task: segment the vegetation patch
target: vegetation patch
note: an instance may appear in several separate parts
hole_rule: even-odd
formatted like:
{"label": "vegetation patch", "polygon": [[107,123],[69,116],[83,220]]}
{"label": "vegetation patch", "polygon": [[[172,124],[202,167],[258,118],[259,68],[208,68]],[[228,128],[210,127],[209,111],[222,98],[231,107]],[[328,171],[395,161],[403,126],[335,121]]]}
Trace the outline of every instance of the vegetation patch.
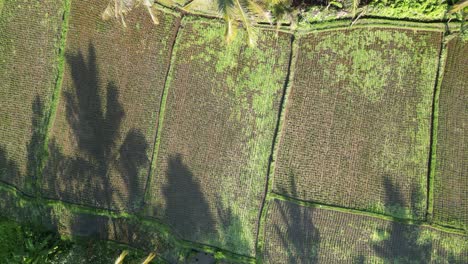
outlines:
{"label": "vegetation patch", "polygon": [[[371,17],[402,19],[417,21],[440,21],[444,19],[454,19],[463,20],[461,15],[446,14],[452,1],[428,0],[359,0],[332,0],[328,1],[312,1],[312,5],[308,5],[296,7],[298,14],[299,27],[306,28],[315,23],[343,19],[358,20],[362,18]],[[321,5],[316,3],[322,3]]]}
{"label": "vegetation patch", "polygon": [[467,128],[468,109],[466,105],[468,98],[466,90],[466,83],[468,83],[468,60],[465,55],[468,51],[468,46],[462,38],[457,36],[449,41],[447,45],[447,53],[446,64],[443,76],[439,99],[438,127],[436,140],[437,148],[435,163],[434,192],[434,207],[433,209],[435,221],[441,224],[461,228],[466,230],[468,226],[468,166],[467,162],[468,156],[465,143],[468,135]]}
{"label": "vegetation patch", "polygon": [[[185,257],[187,245],[183,245],[168,234],[167,229],[157,223],[148,221],[140,218],[135,215],[116,214],[103,210],[98,210],[87,207],[82,207],[65,203],[58,201],[33,199],[0,185],[0,199],[5,202],[0,204],[0,219],[7,219],[16,221],[22,225],[18,232],[22,240],[21,231],[27,230],[33,233],[46,234],[45,236],[40,236],[43,240],[32,237],[32,244],[24,251],[21,242],[17,251],[10,251],[5,243],[0,244],[7,249],[4,256],[8,259],[26,256],[28,259],[33,258],[59,254],[58,258],[48,258],[55,261],[24,262],[28,263],[68,263],[73,260],[73,263],[107,263],[109,259],[115,259],[121,250],[133,247],[138,249],[130,249],[131,253],[154,252],[158,255],[155,263],[174,263]],[[2,234],[9,235],[9,233],[0,232],[0,242],[2,242]],[[6,263],[25,263],[22,261],[14,261]],[[63,241],[59,241],[59,235]],[[32,248],[34,252],[28,252]]]}
{"label": "vegetation patch", "polygon": [[371,0],[368,6],[364,7],[363,12],[365,12],[369,15],[374,16],[409,19],[426,20],[442,20],[446,14],[450,1],[428,0],[421,1],[419,0],[396,0],[392,1],[384,0]]}
{"label": "vegetation patch", "polygon": [[259,48],[249,48],[240,37],[227,47],[223,42],[224,26],[220,23],[208,23],[204,20],[184,21],[178,38],[169,82],[165,114],[154,174],[150,188],[151,203],[148,208],[152,216],[162,219],[173,227],[182,238],[227,249],[240,254],[253,256],[260,208],[264,194],[270,152],[288,65],[290,46],[290,35],[280,34],[277,39],[272,31],[259,31]]}
{"label": "vegetation patch", "polygon": [[[50,264],[61,263],[114,263],[121,251],[126,250],[130,253],[125,259],[125,263],[136,263],[140,264],[145,258],[146,254],[142,251],[118,243],[90,238],[86,239],[77,239],[71,240],[62,238],[56,233],[38,228],[22,225],[16,222],[5,219],[0,219],[0,244],[2,247],[0,250],[0,260],[3,263],[46,263]],[[152,263],[166,263],[161,259],[157,259]]]}
{"label": "vegetation patch", "polygon": [[268,206],[268,212],[265,230],[265,248],[263,254],[265,263],[335,263],[339,262],[354,263],[427,263],[431,262],[444,263],[465,263],[468,259],[468,241],[466,236],[447,233],[423,227],[378,219],[371,217],[321,209],[305,207],[289,202],[274,200]]}
{"label": "vegetation patch", "polygon": [[299,40],[299,50],[293,86],[288,100],[285,120],[276,161],[272,191],[298,199],[382,213],[402,218],[421,218],[425,216],[432,99],[436,74],[441,34],[437,32],[377,28],[373,27],[322,32],[307,35]]}
{"label": "vegetation patch", "polygon": [[117,21],[103,22],[99,16],[109,1],[72,1],[65,56],[66,60],[64,74],[55,121],[51,130],[48,143],[48,158],[41,181],[43,194],[46,197],[78,204],[110,209],[133,210],[142,205],[145,188],[151,161],[159,114],[160,103],[170,59],[170,49],[177,30],[177,18],[163,13],[158,14],[161,25],[154,25],[150,17],[143,14],[146,10],[138,9],[126,18],[127,28],[123,28]]}
{"label": "vegetation patch", "polygon": [[0,181],[13,185],[28,193],[33,195],[33,186],[37,172],[42,144],[45,132],[45,120],[52,96],[57,70],[55,63],[58,55],[58,46],[62,22],[63,6],[56,1],[48,0],[44,1],[2,0],[0,4],[0,106]]}

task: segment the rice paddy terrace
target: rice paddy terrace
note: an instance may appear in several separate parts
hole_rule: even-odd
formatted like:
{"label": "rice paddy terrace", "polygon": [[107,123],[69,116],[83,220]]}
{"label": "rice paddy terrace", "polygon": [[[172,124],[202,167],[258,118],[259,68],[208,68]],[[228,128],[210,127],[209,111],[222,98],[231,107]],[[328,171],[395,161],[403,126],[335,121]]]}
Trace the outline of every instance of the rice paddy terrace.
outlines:
{"label": "rice paddy terrace", "polygon": [[468,129],[468,46],[459,32],[460,24],[410,22],[362,18],[351,27],[347,20],[313,24],[293,32],[260,26],[257,48],[246,46],[243,30],[230,46],[223,43],[224,25],[220,19],[159,8],[159,25],[154,25],[142,9],[127,16],[127,30],[115,21],[101,21],[100,14],[109,2],[104,0],[58,1],[0,0],[0,215],[23,222],[43,225],[64,235],[94,236],[157,252],[161,263],[183,263],[187,252],[194,249],[210,253],[221,263],[468,263]]}

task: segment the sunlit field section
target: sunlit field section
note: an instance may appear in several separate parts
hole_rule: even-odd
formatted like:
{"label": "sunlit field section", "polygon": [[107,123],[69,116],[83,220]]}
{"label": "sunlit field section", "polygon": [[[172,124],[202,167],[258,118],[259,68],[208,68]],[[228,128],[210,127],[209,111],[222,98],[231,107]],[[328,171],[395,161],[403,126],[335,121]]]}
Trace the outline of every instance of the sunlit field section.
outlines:
{"label": "sunlit field section", "polygon": [[265,232],[265,248],[263,253],[264,263],[379,263],[466,263],[468,259],[468,241],[466,236],[444,232],[427,227],[422,227],[384,220],[371,217],[323,209],[305,207],[285,201],[274,200],[269,204]]}
{"label": "sunlit field section", "polygon": [[152,156],[161,99],[170,59],[170,51],[177,29],[177,17],[159,12],[160,25],[154,25],[144,9],[138,9],[126,18],[127,29],[123,27],[119,20],[103,21],[100,15],[109,1],[89,1],[72,1],[66,48],[64,77],[55,120],[52,128],[48,147],[49,155],[42,182],[44,197],[107,209],[132,210],[142,205],[144,191]]}
{"label": "sunlit field section", "polygon": [[459,37],[455,37],[448,42],[447,47],[447,58],[440,91],[439,104],[439,110],[437,138],[437,148],[435,164],[434,203],[434,220],[444,225],[449,225],[454,227],[468,229],[468,153],[467,149],[468,137],[468,110],[467,106],[468,98],[467,92],[468,74],[468,44]]}
{"label": "sunlit field section", "polygon": [[50,0],[42,1],[28,1],[2,0],[0,4],[0,168],[0,180],[15,186],[28,194],[32,194],[32,186],[37,174],[39,155],[45,129],[45,119],[51,100],[57,74],[57,64],[63,12],[63,2]]}
{"label": "sunlit field section", "polygon": [[273,191],[293,198],[325,204],[371,211],[403,218],[425,218],[432,104],[441,40],[441,32],[412,29],[400,29],[369,27],[365,26],[312,33],[300,38],[297,63],[292,88],[287,102],[285,120],[281,135],[273,180]]}
{"label": "sunlit field section", "polygon": [[172,227],[175,233],[184,239],[223,248],[239,254],[253,255],[259,215],[266,184],[266,177],[276,123],[288,68],[290,49],[290,35],[281,33],[276,37],[274,31],[258,31],[259,43],[258,48],[249,48],[244,41],[245,33],[239,29],[240,36],[227,46],[223,39],[225,25],[214,21],[186,19],[183,24],[176,43],[174,57],[168,85],[167,101],[154,174],[150,185],[148,210],[151,216],[161,219]]}

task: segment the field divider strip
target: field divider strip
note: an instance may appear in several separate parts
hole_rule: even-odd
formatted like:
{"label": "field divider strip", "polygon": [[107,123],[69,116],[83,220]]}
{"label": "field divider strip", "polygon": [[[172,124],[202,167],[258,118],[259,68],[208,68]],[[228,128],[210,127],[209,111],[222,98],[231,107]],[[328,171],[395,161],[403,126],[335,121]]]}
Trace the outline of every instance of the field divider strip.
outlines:
{"label": "field divider strip", "polygon": [[152,172],[156,166],[161,138],[162,131],[163,127],[167,97],[172,78],[171,77],[174,70],[176,46],[178,41],[183,15],[176,18],[176,27],[177,29],[175,33],[174,40],[170,46],[169,50],[170,56],[169,60],[169,64],[166,70],[166,74],[165,78],[164,87],[161,98],[159,112],[159,117],[157,123],[157,128],[154,141],[153,151],[149,168],[146,183],[144,192],[143,205],[144,206],[147,200],[150,199],[150,186],[152,182],[152,177],[157,177],[157,175],[153,175]]}
{"label": "field divider strip", "polygon": [[[340,30],[348,28],[378,27],[389,28],[423,30],[443,32],[446,24],[454,28],[459,27],[462,21],[450,21],[446,19],[427,20],[407,19],[373,16],[368,16],[361,18],[351,26],[355,18],[344,18],[321,22],[315,22],[305,26],[300,26],[298,29],[292,30],[287,26],[281,26],[279,31],[296,35],[295,36],[313,33],[319,31]],[[184,9],[193,1],[191,1],[183,6],[169,6],[159,2],[155,2],[155,4],[158,8],[171,10],[184,16],[188,17],[203,18],[215,21],[224,21],[223,16],[197,11],[191,11]],[[271,25],[270,21],[259,21],[255,23],[255,27],[270,30],[277,30],[276,25]]]}
{"label": "field divider strip", "polygon": [[284,83],[282,97],[280,102],[276,125],[274,133],[270,156],[269,159],[269,165],[267,170],[267,174],[264,195],[260,209],[260,212],[257,230],[256,245],[255,245],[258,264],[262,262],[262,255],[264,244],[264,231],[268,207],[267,204],[268,198],[272,188],[275,165],[275,163],[284,127],[284,123],[289,95],[293,85],[295,68],[297,59],[297,53],[299,49],[295,35],[291,33],[290,39],[291,51],[290,49],[287,73]]}
{"label": "field divider strip", "polygon": [[156,233],[168,241],[172,242],[178,249],[195,249],[214,254],[220,258],[230,261],[235,261],[241,263],[255,263],[255,258],[248,256],[239,254],[213,246],[182,239],[175,235],[169,226],[155,218],[146,216],[136,213],[129,213],[121,211],[114,211],[106,209],[76,204],[59,200],[44,198],[38,200],[35,197],[23,192],[16,187],[6,183],[0,182],[0,192],[4,192],[8,193],[18,200],[16,204],[23,208],[27,208],[28,205],[36,207],[42,205],[57,210],[57,208],[64,208],[73,213],[107,217],[113,219],[121,219],[134,220],[141,224],[145,224],[152,227]]}
{"label": "field divider strip", "polygon": [[63,3],[64,13],[63,11],[59,48],[58,46],[57,67],[57,72],[55,81],[55,85],[50,103],[49,110],[47,111],[43,122],[44,126],[44,140],[42,149],[39,155],[39,161],[36,178],[34,184],[35,195],[38,197],[42,197],[41,190],[42,174],[48,158],[48,146],[50,135],[55,119],[58,104],[60,100],[60,94],[62,87],[64,74],[65,62],[65,54],[69,24],[69,20],[72,0],[65,0]]}
{"label": "field divider strip", "polygon": [[298,35],[305,35],[312,34],[318,32],[322,32],[338,30],[343,30],[357,28],[368,28],[377,27],[381,28],[404,29],[422,30],[429,31],[444,32],[446,25],[443,21],[427,22],[416,22],[400,20],[383,19],[371,18],[362,18],[351,26],[351,20],[339,20],[331,21],[320,23],[312,24],[305,28],[297,30]]}
{"label": "field divider strip", "polygon": [[282,201],[290,202],[298,205],[310,208],[315,208],[328,210],[370,217],[388,221],[402,223],[402,224],[413,225],[421,227],[426,227],[438,230],[443,232],[466,236],[468,236],[467,230],[459,229],[455,228],[438,224],[429,223],[425,221],[399,218],[392,216],[366,211],[330,205],[323,204],[314,202],[304,201],[280,194],[272,192],[269,196],[270,199],[274,199]]}
{"label": "field divider strip", "polygon": [[440,91],[443,79],[445,68],[447,52],[446,40],[446,36],[442,36],[439,54],[438,62],[438,66],[434,88],[434,93],[432,105],[431,128],[430,141],[429,156],[427,181],[427,200],[426,217],[426,221],[432,222],[434,202],[434,183],[436,175],[437,158],[436,160],[437,152],[438,122],[439,112],[439,101]]}

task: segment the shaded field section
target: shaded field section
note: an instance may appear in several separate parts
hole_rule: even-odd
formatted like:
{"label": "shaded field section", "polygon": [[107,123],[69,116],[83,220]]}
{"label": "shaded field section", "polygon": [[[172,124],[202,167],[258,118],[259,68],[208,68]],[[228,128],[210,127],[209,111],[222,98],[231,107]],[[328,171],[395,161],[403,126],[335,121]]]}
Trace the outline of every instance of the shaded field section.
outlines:
{"label": "shaded field section", "polygon": [[[26,203],[20,198],[8,191],[0,190],[0,199],[5,202],[0,203],[0,217],[4,217],[27,225],[60,233],[65,237],[73,236],[75,239],[81,237],[91,238],[122,243],[150,252],[156,252],[159,258],[163,258],[170,263],[177,263],[180,253],[180,248],[175,245],[173,240],[169,237],[167,232],[149,221],[120,218],[113,218],[72,210],[59,204],[41,204],[32,202]],[[88,256],[80,256],[80,259],[85,258]],[[91,260],[87,259],[87,263]]]}
{"label": "shaded field section", "polygon": [[[131,219],[113,218],[83,213],[74,213],[63,209],[61,210],[54,210],[54,223],[61,234],[66,235],[71,235],[81,237],[89,237],[122,243],[151,252],[157,252],[158,258],[162,258],[171,263],[178,263],[178,259],[180,254],[179,249],[168,236],[167,233],[162,233],[159,229],[148,223]],[[65,211],[65,218],[62,216]]]}
{"label": "shaded field section", "polygon": [[468,259],[468,240],[466,236],[447,233],[427,227],[421,227],[383,220],[371,217],[316,208],[308,208],[289,202],[274,200],[269,203],[265,232],[265,246],[263,254],[265,263],[421,263],[466,263]]}
{"label": "shaded field section", "polygon": [[36,178],[39,164],[39,153],[41,152],[45,130],[45,120],[51,99],[57,73],[57,66],[58,46],[60,39],[63,11],[63,2],[51,0],[41,1],[26,1],[4,0],[2,4],[0,19],[0,155],[0,181],[13,185],[27,193],[32,194],[32,185]]}
{"label": "shaded field section", "polygon": [[190,19],[184,20],[175,48],[175,55],[170,76],[165,113],[154,174],[149,188],[148,213],[168,224],[183,239],[215,246],[245,255],[253,255],[261,204],[264,195],[269,158],[289,61],[290,36],[282,33],[276,40],[274,31],[260,31],[258,49],[247,48],[242,34],[230,45],[225,45],[223,38],[224,24]]}
{"label": "shaded field section", "polygon": [[117,21],[103,22],[99,16],[109,1],[102,1],[72,1],[66,48],[66,59],[63,82],[56,116],[51,132],[48,148],[48,159],[42,180],[42,190],[45,197],[74,203],[115,210],[133,210],[142,205],[152,154],[161,99],[170,59],[170,49],[176,33],[177,18],[159,12],[160,25],[154,25],[142,8],[127,17],[128,28],[124,29]]}
{"label": "shaded field section", "polygon": [[468,109],[467,105],[468,99],[467,91],[468,75],[468,47],[467,43],[463,41],[461,37],[456,37],[449,41],[447,45],[448,54],[439,97],[439,110],[437,138],[436,168],[436,172],[434,180],[434,205],[433,212],[435,221],[442,224],[467,229],[468,227],[468,153],[467,149],[468,139]]}
{"label": "shaded field section", "polygon": [[421,219],[425,217],[432,103],[441,39],[441,33],[436,32],[368,27],[319,32],[300,37],[298,56],[293,85],[287,102],[285,118],[276,159],[272,191],[297,199],[381,213],[404,218],[416,218]]}

